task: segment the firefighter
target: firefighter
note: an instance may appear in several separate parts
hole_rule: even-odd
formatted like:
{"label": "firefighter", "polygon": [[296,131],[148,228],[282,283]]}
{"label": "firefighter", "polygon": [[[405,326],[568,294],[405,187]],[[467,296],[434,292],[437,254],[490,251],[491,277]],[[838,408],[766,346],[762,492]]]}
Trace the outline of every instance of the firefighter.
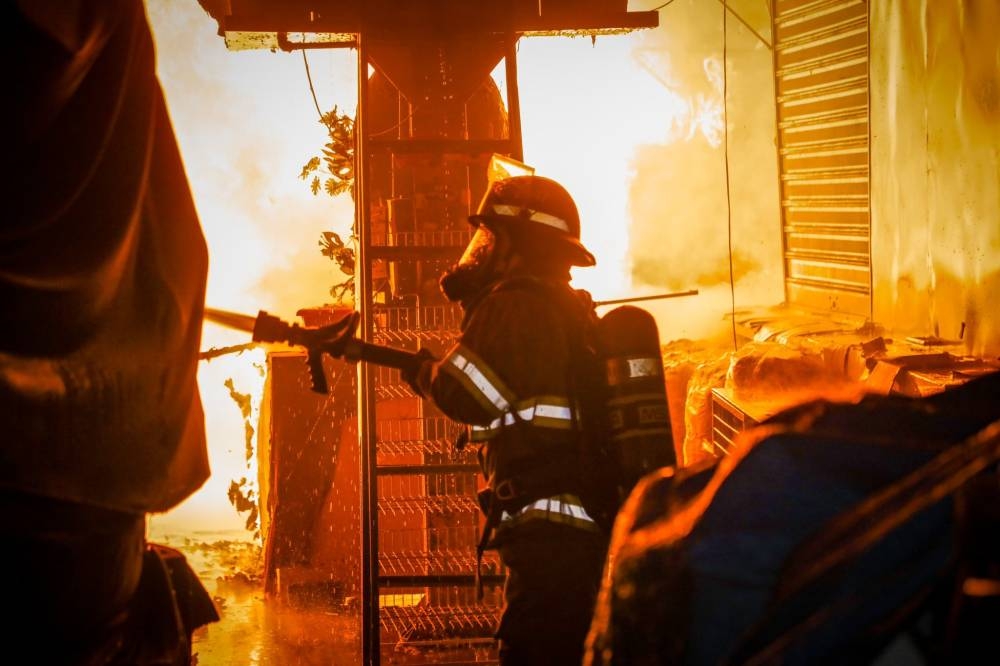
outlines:
{"label": "firefighter", "polygon": [[507,570],[503,613],[495,636],[499,639],[501,664],[579,664],[606,555],[608,523],[598,518],[580,463],[581,444],[587,433],[581,415],[580,383],[574,380],[574,351],[595,315],[588,293],[570,287],[570,267],[595,265],[594,256],[580,243],[580,221],[574,200],[560,184],[540,176],[518,176],[493,182],[470,221],[475,231],[460,261],[439,279],[446,298],[463,306],[464,316],[458,341],[439,361],[424,353],[424,361],[404,375],[422,396],[431,400],[449,417],[468,426],[468,442],[476,446],[485,482],[479,501],[487,520],[480,548],[496,549]]}

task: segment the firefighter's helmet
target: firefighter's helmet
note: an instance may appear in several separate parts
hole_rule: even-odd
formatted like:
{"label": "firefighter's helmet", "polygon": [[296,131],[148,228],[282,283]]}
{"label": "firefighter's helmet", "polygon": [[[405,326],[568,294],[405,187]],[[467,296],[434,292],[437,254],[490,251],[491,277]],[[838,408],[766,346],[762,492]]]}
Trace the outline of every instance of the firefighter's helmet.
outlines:
{"label": "firefighter's helmet", "polygon": [[580,241],[580,219],[574,200],[564,187],[555,181],[545,177],[530,175],[522,175],[495,181],[491,183],[475,214],[469,217],[470,222],[477,226],[481,224],[489,228],[506,227],[525,242],[544,244],[562,252],[570,265],[584,267],[596,265],[595,258]]}

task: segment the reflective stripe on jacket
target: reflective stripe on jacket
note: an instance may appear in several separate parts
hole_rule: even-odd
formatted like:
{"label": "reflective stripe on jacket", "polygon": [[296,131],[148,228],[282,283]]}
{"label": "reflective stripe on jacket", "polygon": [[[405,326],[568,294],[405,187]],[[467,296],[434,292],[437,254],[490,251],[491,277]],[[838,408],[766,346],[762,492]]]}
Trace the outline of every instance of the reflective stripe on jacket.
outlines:
{"label": "reflective stripe on jacket", "polygon": [[569,405],[569,401],[567,397],[542,396],[532,399],[519,401],[508,410],[487,425],[471,427],[470,441],[475,442],[485,441],[494,437],[504,429],[519,422],[540,428],[550,428],[564,430],[572,429],[576,417],[575,412]]}
{"label": "reflective stripe on jacket", "polygon": [[504,511],[501,515],[498,532],[531,520],[545,520],[562,523],[583,529],[597,532],[601,531],[596,522],[587,512],[578,496],[571,494],[562,494],[534,501],[511,513]]}
{"label": "reflective stripe on jacket", "polygon": [[[483,473],[490,489],[497,490],[504,509],[514,511],[543,497],[553,501],[562,494],[579,492],[578,474],[580,453],[579,417],[570,390],[570,346],[573,318],[567,316],[565,307],[554,307],[553,290],[564,290],[567,301],[578,298],[566,283],[540,289],[518,288],[495,290],[481,299],[467,315],[459,340],[429,372],[425,393],[448,417],[469,426],[469,441],[477,445]],[[529,515],[571,523],[575,514],[535,508]],[[594,526],[589,517],[574,524]],[[578,498],[565,506],[582,506]]]}

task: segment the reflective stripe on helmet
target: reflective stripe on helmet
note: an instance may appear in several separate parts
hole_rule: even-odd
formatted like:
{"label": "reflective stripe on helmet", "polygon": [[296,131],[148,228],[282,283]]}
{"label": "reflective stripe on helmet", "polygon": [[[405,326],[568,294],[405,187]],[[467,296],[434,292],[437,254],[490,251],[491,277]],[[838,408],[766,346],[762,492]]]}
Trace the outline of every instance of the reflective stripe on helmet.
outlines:
{"label": "reflective stripe on helmet", "polygon": [[498,415],[509,411],[514,396],[510,391],[488,366],[469,350],[463,346],[459,345],[446,357],[447,362],[441,367],[447,372],[455,377],[478,402],[490,412]]}
{"label": "reflective stripe on helmet", "polygon": [[561,218],[544,212],[532,210],[518,206],[499,204],[492,205],[493,211],[496,215],[512,217],[518,218],[540,223],[570,234],[570,228],[568,223]]}
{"label": "reflective stripe on helmet", "polygon": [[505,427],[512,425],[519,420],[534,426],[566,430],[571,429],[575,417],[567,399],[553,396],[542,396],[520,402],[485,426],[471,426],[470,441],[484,441],[492,438]]}
{"label": "reflective stripe on helmet", "polygon": [[563,494],[537,500],[512,513],[502,511],[500,527],[505,528],[521,522],[533,519],[540,519],[572,525],[591,530],[599,530],[596,522],[585,510],[578,496],[570,494]]}

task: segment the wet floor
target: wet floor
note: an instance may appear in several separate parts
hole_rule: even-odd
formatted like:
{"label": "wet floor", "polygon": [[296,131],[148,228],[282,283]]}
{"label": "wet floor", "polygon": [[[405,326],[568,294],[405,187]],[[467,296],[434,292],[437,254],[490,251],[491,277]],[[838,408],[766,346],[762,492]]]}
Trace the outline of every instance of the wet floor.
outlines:
{"label": "wet floor", "polygon": [[[219,621],[197,629],[193,636],[194,666],[357,666],[362,664],[360,611],[356,604],[314,602],[290,604],[265,597],[263,586],[263,558],[260,546],[244,532],[172,532],[160,530],[152,524],[149,540],[181,550],[212,598],[220,617]],[[449,650],[439,656],[414,645],[384,645],[381,655],[382,666],[413,666],[420,664],[496,664],[496,656],[491,642]]]}
{"label": "wet floor", "polygon": [[220,621],[197,630],[194,639],[195,665],[200,666],[231,665],[271,665],[310,666],[353,665],[361,663],[359,619],[349,614],[336,614],[318,609],[299,609],[265,601],[262,587],[256,584],[219,582],[213,593],[221,617]]}
{"label": "wet floor", "polygon": [[181,550],[215,602],[221,620],[196,630],[193,638],[194,666],[354,666],[361,663],[360,615],[352,609],[333,609],[316,605],[310,607],[292,606],[265,599],[262,580],[263,564],[260,546],[239,533],[163,533],[151,529],[150,540]]}

